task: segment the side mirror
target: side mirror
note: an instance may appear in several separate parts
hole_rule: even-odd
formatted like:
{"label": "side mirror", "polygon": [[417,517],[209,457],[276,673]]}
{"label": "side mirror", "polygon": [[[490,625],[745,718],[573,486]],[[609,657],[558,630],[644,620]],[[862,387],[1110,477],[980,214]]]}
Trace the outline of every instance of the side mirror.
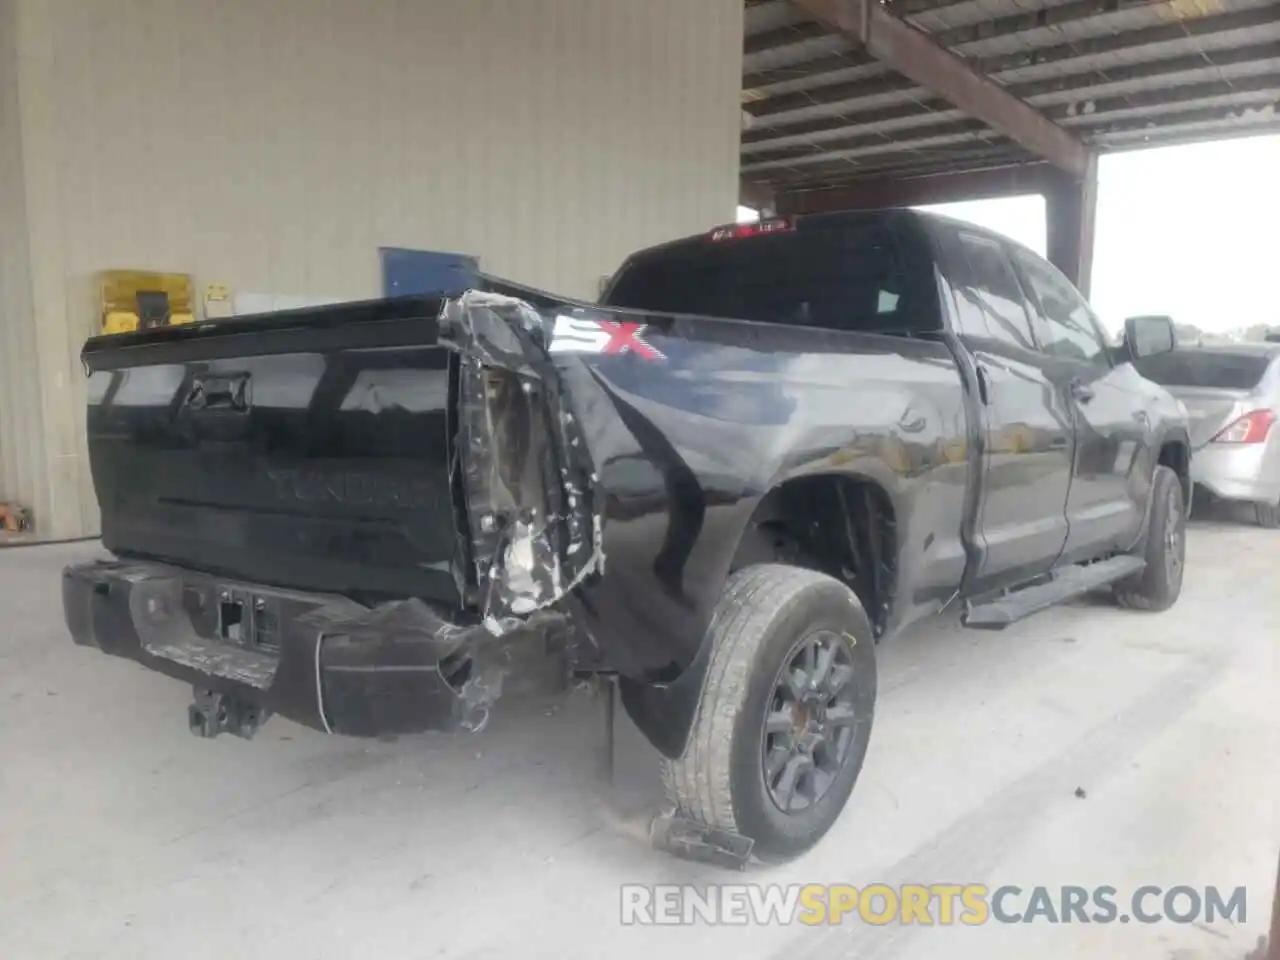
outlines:
{"label": "side mirror", "polygon": [[1125,342],[1131,357],[1135,360],[1149,356],[1170,352],[1175,348],[1176,342],[1174,326],[1170,316],[1153,316],[1128,317],[1125,322]]}

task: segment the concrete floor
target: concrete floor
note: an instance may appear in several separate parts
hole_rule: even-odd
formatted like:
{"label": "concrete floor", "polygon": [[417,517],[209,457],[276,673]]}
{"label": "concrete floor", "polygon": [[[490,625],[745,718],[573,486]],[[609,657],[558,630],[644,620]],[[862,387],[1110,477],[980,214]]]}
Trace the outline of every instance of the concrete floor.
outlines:
{"label": "concrete floor", "polygon": [[934,927],[624,927],[619,924],[620,882],[730,882],[740,877],[668,858],[647,848],[644,830],[661,797],[653,755],[629,724],[620,724],[618,769],[612,786],[600,777],[601,704],[583,692],[561,702],[507,703],[482,735],[375,742],[331,739],[276,719],[254,740],[197,741],[186,731],[184,685],[71,645],[61,624],[57,573],[62,564],[95,552],[87,545],[0,550],[0,956],[121,958],[634,956],[845,957],[1064,957],[1243,958],[1266,928],[1280,842],[1280,709],[1276,652],[1280,639],[1280,534],[1226,521],[1194,524],[1185,592],[1174,612],[1156,616],[1120,612],[1098,601],[1052,611],[1003,634],[978,634],[935,622],[881,648],[881,697],[869,759],[844,817],[816,851],[787,867],[753,871],[749,879],[809,882],[1109,884],[1129,893],[1140,884],[1248,886],[1246,924]]}

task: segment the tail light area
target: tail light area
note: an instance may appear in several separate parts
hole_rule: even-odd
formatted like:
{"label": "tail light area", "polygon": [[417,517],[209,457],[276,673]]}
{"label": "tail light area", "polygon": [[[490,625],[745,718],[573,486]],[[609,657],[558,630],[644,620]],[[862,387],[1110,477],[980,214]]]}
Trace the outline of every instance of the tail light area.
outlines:
{"label": "tail light area", "polygon": [[[533,532],[544,527],[548,508],[545,479],[541,468],[546,454],[546,432],[543,428],[538,392],[540,384],[510,371],[489,368],[472,361],[461,364],[454,468],[460,478],[470,536],[475,585],[483,598],[491,595],[497,583],[515,577],[514,589],[538,593],[534,575],[539,561],[552,559],[535,557]],[[512,598],[512,613],[526,612],[518,598]],[[536,597],[529,597],[528,610],[536,609]],[[482,608],[489,609],[491,604],[483,601]]]}
{"label": "tail light area", "polygon": [[444,304],[440,320],[440,341],[457,354],[450,364],[449,439],[450,482],[458,524],[455,576],[468,606],[478,608],[486,628],[496,636],[518,628],[535,612],[550,608],[603,566],[602,520],[595,510],[597,478],[567,378],[590,375],[567,358],[558,366],[546,342],[552,318],[518,297],[474,289]]}
{"label": "tail light area", "polygon": [[550,604],[562,594],[584,538],[572,493],[566,498],[560,463],[542,380],[464,360],[461,366],[458,400],[458,430],[455,436],[454,470],[459,478],[470,539],[470,559],[474,576],[470,591],[494,633],[512,628],[518,620]]}
{"label": "tail light area", "polygon": [[707,235],[712,242],[718,242],[794,231],[796,221],[792,218],[771,218],[754,222],[727,224],[713,228]]}
{"label": "tail light area", "polygon": [[1216,443],[1245,444],[1256,444],[1264,441],[1276,419],[1275,413],[1269,409],[1259,409],[1248,412],[1234,421],[1215,436],[1212,441]]}

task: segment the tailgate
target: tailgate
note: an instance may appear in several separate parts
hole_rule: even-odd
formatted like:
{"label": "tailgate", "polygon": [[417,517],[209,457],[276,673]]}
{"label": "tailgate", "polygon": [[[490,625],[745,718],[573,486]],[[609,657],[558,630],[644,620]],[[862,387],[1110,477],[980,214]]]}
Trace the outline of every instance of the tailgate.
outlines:
{"label": "tailgate", "polygon": [[454,566],[459,542],[450,477],[451,353],[437,343],[439,300],[425,297],[375,301],[91,339],[82,354],[90,376],[87,430],[92,472],[101,512],[104,545],[116,554],[154,559],[267,584],[365,598],[416,596],[459,602]]}

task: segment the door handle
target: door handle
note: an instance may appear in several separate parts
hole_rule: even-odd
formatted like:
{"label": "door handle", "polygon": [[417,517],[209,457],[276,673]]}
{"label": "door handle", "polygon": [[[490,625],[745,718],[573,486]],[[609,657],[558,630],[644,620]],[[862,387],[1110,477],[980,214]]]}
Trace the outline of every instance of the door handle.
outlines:
{"label": "door handle", "polygon": [[222,376],[208,375],[198,375],[193,377],[191,386],[183,405],[191,410],[224,410],[243,414],[248,408],[248,391],[250,379],[247,372]]}
{"label": "door handle", "polygon": [[976,370],[979,399],[983,405],[989,405],[990,401],[989,390],[989,386],[987,374],[982,364],[976,364]]}
{"label": "door handle", "polygon": [[1093,399],[1095,395],[1093,388],[1078,378],[1073,378],[1069,385],[1072,397],[1082,403],[1086,403]]}

